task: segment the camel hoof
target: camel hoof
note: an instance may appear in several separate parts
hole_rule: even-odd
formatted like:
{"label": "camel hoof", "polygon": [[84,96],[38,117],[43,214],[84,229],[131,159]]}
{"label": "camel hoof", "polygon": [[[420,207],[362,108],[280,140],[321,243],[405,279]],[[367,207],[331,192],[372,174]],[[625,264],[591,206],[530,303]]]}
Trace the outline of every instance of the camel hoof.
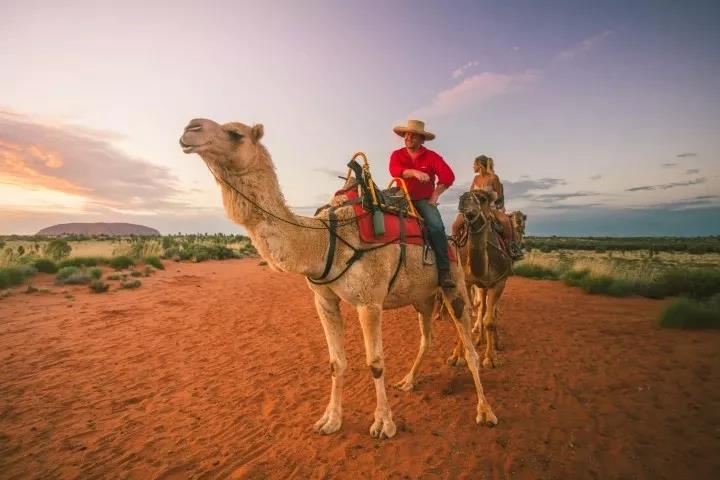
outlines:
{"label": "camel hoof", "polygon": [[393,437],[396,433],[396,427],[392,419],[383,420],[379,419],[374,422],[370,428],[370,434],[372,438],[379,439],[388,439]]}
{"label": "camel hoof", "polygon": [[415,386],[414,382],[412,378],[412,377],[407,376],[402,380],[393,385],[395,386],[394,387],[399,389],[403,391],[410,391],[414,390]]}
{"label": "camel hoof", "polygon": [[495,416],[490,407],[486,407],[479,411],[476,417],[476,422],[478,425],[485,426],[491,428],[497,425],[498,421],[497,417]]}
{"label": "camel hoof", "polygon": [[495,359],[495,360],[489,357],[485,357],[482,363],[483,367],[488,368],[495,368],[499,366],[499,362]]}
{"label": "camel hoof", "polygon": [[447,359],[447,364],[451,366],[455,366],[460,367],[466,365],[466,360],[462,357],[453,355]]}
{"label": "camel hoof", "polygon": [[336,432],[340,430],[342,423],[341,419],[337,417],[325,414],[321,419],[314,424],[314,431],[319,434],[328,435]]}

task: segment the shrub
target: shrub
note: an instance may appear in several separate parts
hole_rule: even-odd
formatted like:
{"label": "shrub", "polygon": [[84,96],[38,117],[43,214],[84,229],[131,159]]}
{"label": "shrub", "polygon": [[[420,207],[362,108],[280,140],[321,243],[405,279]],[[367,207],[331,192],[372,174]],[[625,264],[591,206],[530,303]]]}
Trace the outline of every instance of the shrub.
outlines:
{"label": "shrub", "polygon": [[131,267],[135,264],[130,257],[126,256],[117,256],[112,258],[108,262],[110,266],[116,270],[120,270]]}
{"label": "shrub", "polygon": [[28,277],[36,275],[38,272],[37,268],[31,265],[20,265],[17,267],[23,276],[24,277]]}
{"label": "shrub", "polygon": [[121,283],[121,288],[126,289],[132,289],[137,288],[141,286],[141,281],[137,279],[128,281]]}
{"label": "shrub", "polygon": [[9,267],[5,268],[0,268],[0,289],[4,289],[12,286],[19,285],[23,281],[25,277],[21,269],[16,267]]}
{"label": "shrub", "polygon": [[664,328],[700,329],[711,328],[720,328],[720,295],[716,295],[709,300],[704,302],[685,298],[678,299],[666,308],[661,314],[659,318],[659,325]]}
{"label": "shrub", "polygon": [[675,268],[664,272],[659,279],[660,284],[665,291],[665,295],[683,295],[691,298],[698,299],[708,298],[716,294],[720,293],[720,270],[713,268]]}
{"label": "shrub", "polygon": [[154,268],[150,266],[146,266],[144,270],[143,274],[145,277],[149,277],[151,274],[155,272],[155,270]]}
{"label": "shrub", "polygon": [[39,290],[35,287],[30,284],[29,283],[25,291],[26,294],[30,294],[38,292]]}
{"label": "shrub", "polygon": [[159,257],[155,256],[144,257],[144,263],[153,267],[160,270],[164,270],[165,269],[164,265],[160,259]]}
{"label": "shrub", "polygon": [[87,267],[94,267],[100,264],[108,262],[107,260],[101,257],[73,257],[61,261],[58,265],[61,268],[66,266]]}
{"label": "shrub", "polygon": [[[74,285],[89,284],[93,280],[91,276],[84,272],[80,272],[78,271],[63,278],[57,278],[56,283],[63,285]],[[68,268],[75,268],[73,267],[65,267]]]}
{"label": "shrub", "polygon": [[121,279],[121,275],[117,273],[113,273],[106,278],[109,280],[119,280]]}
{"label": "shrub", "polygon": [[73,266],[67,266],[65,267],[64,267],[59,270],[56,278],[59,280],[63,280],[71,275],[76,273],[79,271],[77,267]]}
{"label": "shrub", "polygon": [[138,271],[134,270],[133,269],[130,273],[131,276],[134,277],[138,277],[142,276],[142,273]]}
{"label": "shrub", "polygon": [[88,269],[88,273],[93,279],[97,280],[101,278],[102,274],[102,272],[100,268],[95,267]]}
{"label": "shrub", "polygon": [[45,247],[45,255],[49,257],[54,260],[60,260],[68,256],[72,252],[72,247],[65,240],[61,239],[52,239]]}
{"label": "shrub", "polygon": [[519,276],[536,279],[552,279],[554,280],[558,278],[558,273],[552,269],[539,265],[527,263],[520,263],[513,267],[513,273]]}
{"label": "shrub", "polygon": [[39,272],[48,273],[55,273],[58,271],[58,267],[56,265],[52,260],[46,259],[40,259],[35,261],[33,265]]}
{"label": "shrub", "polygon": [[103,293],[108,291],[109,287],[109,285],[101,281],[96,279],[91,282],[89,286],[91,292],[96,293]]}

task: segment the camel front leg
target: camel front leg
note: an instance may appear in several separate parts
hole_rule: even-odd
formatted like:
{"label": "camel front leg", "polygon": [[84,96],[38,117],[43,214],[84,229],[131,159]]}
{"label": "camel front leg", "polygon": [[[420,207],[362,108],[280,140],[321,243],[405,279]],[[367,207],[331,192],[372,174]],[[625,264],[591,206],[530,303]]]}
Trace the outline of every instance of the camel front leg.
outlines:
{"label": "camel front leg", "polygon": [[499,366],[496,350],[497,332],[497,306],[504,289],[506,281],[502,280],[493,287],[487,290],[485,314],[482,319],[483,329],[485,334],[486,346],[483,362],[483,366],[491,368]]}
{"label": "camel front leg", "polygon": [[374,421],[370,428],[370,433],[373,438],[392,438],[396,432],[396,427],[392,419],[392,413],[387,398],[384,380],[384,359],[383,354],[381,321],[382,323],[382,305],[366,305],[358,308],[359,317],[363,333],[366,353],[366,362],[372,374],[376,392],[376,409],[374,413]]}
{"label": "camel front leg", "polygon": [[422,360],[424,356],[427,352],[432,342],[432,331],[431,326],[434,309],[436,309],[438,304],[435,300],[437,296],[433,295],[428,301],[416,308],[418,311],[418,318],[421,334],[420,345],[419,350],[413,365],[409,373],[399,382],[394,386],[405,391],[409,391],[414,389],[417,378],[417,373]]}
{"label": "camel front leg", "polygon": [[338,298],[327,298],[315,293],[315,305],[322,324],[328,345],[332,383],[329,402],[323,415],[314,425],[314,431],[323,434],[330,434],[338,431],[342,424],[342,393],[344,378],[343,376],[347,366],[344,344],[344,321],[340,313]]}
{"label": "camel front leg", "polygon": [[474,381],[478,398],[476,421],[477,423],[491,427],[497,424],[497,419],[485,397],[479,374],[479,358],[474,346],[471,335],[471,323],[468,311],[469,298],[465,295],[456,295],[452,297],[445,296],[445,303],[452,317],[461,340],[465,349],[465,358]]}

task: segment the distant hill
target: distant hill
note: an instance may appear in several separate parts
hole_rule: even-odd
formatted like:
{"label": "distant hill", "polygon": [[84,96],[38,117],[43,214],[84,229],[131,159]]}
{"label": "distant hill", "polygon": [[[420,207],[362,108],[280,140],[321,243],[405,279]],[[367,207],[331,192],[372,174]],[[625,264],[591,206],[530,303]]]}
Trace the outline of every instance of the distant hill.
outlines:
{"label": "distant hill", "polygon": [[68,223],[50,226],[39,231],[36,235],[61,235],[72,234],[95,235],[109,235],[114,236],[133,235],[160,235],[158,230],[145,226],[126,223]]}

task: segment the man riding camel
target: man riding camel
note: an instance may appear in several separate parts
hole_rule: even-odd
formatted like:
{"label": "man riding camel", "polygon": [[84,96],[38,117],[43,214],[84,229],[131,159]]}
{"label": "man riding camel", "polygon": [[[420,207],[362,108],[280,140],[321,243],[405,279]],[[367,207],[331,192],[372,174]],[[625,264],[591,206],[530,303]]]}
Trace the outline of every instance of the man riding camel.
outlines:
{"label": "man riding camel", "polygon": [[393,131],[398,135],[404,138],[405,147],[392,152],[389,163],[390,174],[394,177],[400,177],[404,179],[414,205],[423,218],[428,228],[431,245],[435,253],[438,272],[438,284],[444,288],[451,288],[456,287],[450,274],[450,264],[448,254],[448,243],[444,225],[437,206],[440,195],[453,184],[455,177],[453,172],[441,156],[423,146],[424,142],[433,140],[435,135],[426,131],[424,122],[417,120],[408,120],[407,125],[394,127]]}

